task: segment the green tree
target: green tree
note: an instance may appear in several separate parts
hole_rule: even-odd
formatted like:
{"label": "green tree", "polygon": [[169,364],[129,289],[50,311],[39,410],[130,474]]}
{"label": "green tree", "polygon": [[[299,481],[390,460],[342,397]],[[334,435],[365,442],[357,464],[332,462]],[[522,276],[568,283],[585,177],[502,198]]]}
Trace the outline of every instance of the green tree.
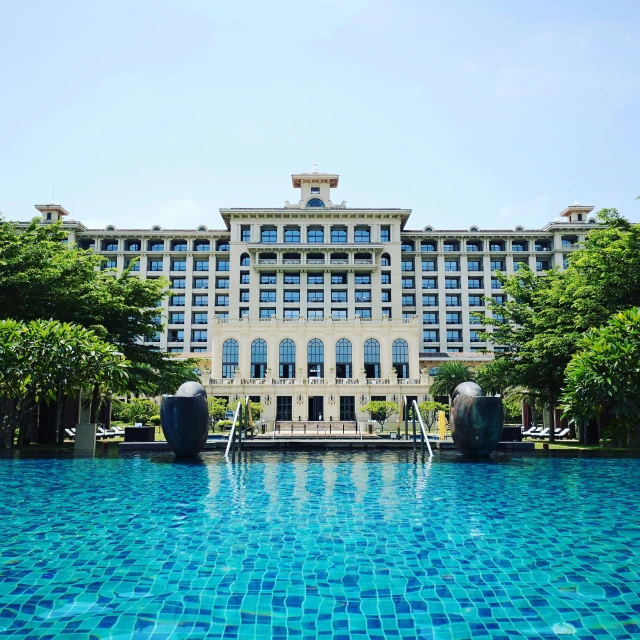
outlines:
{"label": "green tree", "polygon": [[477,369],[475,380],[487,395],[499,395],[504,396],[507,389],[513,386],[513,377],[510,364],[506,359],[495,359]]}
{"label": "green tree", "polygon": [[606,432],[600,434],[603,439],[623,442],[629,435],[638,431],[640,426],[640,309],[636,307],[614,315],[605,326],[588,331],[578,342],[578,351],[573,356],[566,370],[566,384],[562,398],[564,415],[571,418],[582,428],[593,419],[599,418],[606,406],[608,426]]}
{"label": "green tree", "polygon": [[450,400],[456,387],[460,384],[467,381],[473,381],[475,377],[474,370],[470,367],[465,365],[461,362],[448,362],[440,365],[433,377],[433,381],[431,385],[430,392],[433,397],[440,396],[447,396]]}
{"label": "green tree", "polygon": [[149,422],[153,416],[158,415],[158,406],[152,400],[139,398],[132,398],[129,402],[124,404],[121,409],[121,415],[123,420],[132,424],[138,423],[145,424]]}
{"label": "green tree", "polygon": [[369,414],[371,420],[379,422],[384,429],[384,425],[391,416],[397,415],[399,411],[399,407],[397,403],[388,401],[372,401],[363,407],[363,411]]}
{"label": "green tree", "polygon": [[[255,421],[259,420],[261,414],[264,410],[263,406],[260,402],[250,401],[251,427]],[[229,406],[230,409],[235,412],[236,408],[238,404],[241,400],[236,398]]]}
{"label": "green tree", "polygon": [[425,401],[417,405],[424,424],[428,432],[430,432],[437,421],[438,413],[440,411],[448,412],[449,405],[433,401]]}
{"label": "green tree", "polygon": [[2,424],[7,446],[12,447],[15,426],[20,425],[19,444],[25,439],[28,415],[36,410],[42,401],[47,403],[58,399],[58,438],[61,431],[62,398],[75,393],[82,387],[98,385],[108,391],[119,391],[126,382],[128,363],[122,354],[112,345],[103,341],[91,331],[80,326],[51,320],[35,320],[25,324],[13,320],[2,320],[0,324],[0,398],[2,402]]}
{"label": "green tree", "polygon": [[220,421],[225,419],[228,408],[228,402],[225,398],[211,397],[208,400],[208,408],[209,412],[210,426],[213,427]]}

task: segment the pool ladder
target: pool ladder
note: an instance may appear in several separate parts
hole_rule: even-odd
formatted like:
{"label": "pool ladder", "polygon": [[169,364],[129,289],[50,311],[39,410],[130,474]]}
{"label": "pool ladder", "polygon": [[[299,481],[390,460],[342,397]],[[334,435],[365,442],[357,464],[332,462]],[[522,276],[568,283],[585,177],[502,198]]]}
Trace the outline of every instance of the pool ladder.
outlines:
{"label": "pool ladder", "polygon": [[252,424],[251,407],[249,396],[247,396],[243,399],[239,399],[238,403],[236,407],[232,427],[229,436],[224,458],[229,458],[230,451],[232,454],[236,449],[239,453],[242,449],[243,438],[246,441],[246,434]]}
{"label": "pool ladder", "polygon": [[433,454],[429,438],[415,398],[409,405],[407,395],[401,397],[401,402],[399,411],[397,428],[400,433],[402,418],[404,414],[405,434],[405,439],[409,438],[409,410],[412,409],[412,435],[414,450],[417,444],[417,437],[416,420],[420,426],[422,451],[425,451],[425,442],[431,457]]}

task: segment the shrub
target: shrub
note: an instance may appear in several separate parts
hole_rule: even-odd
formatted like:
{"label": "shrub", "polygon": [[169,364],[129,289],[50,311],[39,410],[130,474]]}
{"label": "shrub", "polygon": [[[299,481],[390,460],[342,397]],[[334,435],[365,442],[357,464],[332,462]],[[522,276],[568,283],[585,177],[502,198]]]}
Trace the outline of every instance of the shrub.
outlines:
{"label": "shrub", "polygon": [[158,414],[158,407],[153,401],[145,399],[135,398],[123,405],[121,413],[123,421],[131,423],[131,424],[140,423],[144,424],[149,422],[152,417]]}
{"label": "shrub", "polygon": [[160,415],[153,415],[149,420],[152,425],[159,426],[161,421]]}

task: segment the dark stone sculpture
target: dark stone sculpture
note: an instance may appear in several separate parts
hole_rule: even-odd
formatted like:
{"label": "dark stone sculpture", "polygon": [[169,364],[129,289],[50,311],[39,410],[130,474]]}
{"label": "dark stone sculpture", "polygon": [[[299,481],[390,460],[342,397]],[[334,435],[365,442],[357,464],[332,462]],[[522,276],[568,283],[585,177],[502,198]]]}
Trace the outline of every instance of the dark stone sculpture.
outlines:
{"label": "dark stone sculpture", "polygon": [[177,457],[189,457],[198,455],[203,449],[206,443],[209,429],[209,421],[207,397],[204,387],[197,382],[185,382],[173,396],[167,395],[163,396],[160,413],[162,429],[168,444]]}
{"label": "dark stone sculpture", "polygon": [[453,439],[456,446],[464,455],[475,456],[488,456],[496,449],[502,432],[504,415],[501,397],[485,397],[480,386],[473,382],[465,382],[456,387],[452,399],[450,414],[450,426]]}

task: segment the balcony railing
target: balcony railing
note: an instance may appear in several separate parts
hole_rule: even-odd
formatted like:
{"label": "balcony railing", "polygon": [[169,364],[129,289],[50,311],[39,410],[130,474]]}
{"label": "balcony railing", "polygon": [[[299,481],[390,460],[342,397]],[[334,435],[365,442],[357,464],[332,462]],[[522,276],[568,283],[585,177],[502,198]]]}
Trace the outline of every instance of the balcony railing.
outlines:
{"label": "balcony railing", "polygon": [[367,384],[370,385],[377,385],[390,384],[390,379],[384,379],[378,378],[380,379],[372,378],[368,378],[367,380]]}
{"label": "balcony railing", "polygon": [[[391,378],[372,378],[368,379],[364,378],[271,378],[270,382],[264,378],[209,378],[210,385],[265,385],[269,384],[278,385],[328,385],[332,384],[341,385],[357,385],[361,384],[372,385],[388,385],[392,384]],[[420,385],[422,381],[418,378],[401,378],[397,380],[397,384],[404,385]]]}
{"label": "balcony railing", "polygon": [[250,384],[257,385],[262,385],[266,384],[266,379],[264,378],[249,378],[247,379],[243,379],[241,380],[241,384],[246,385]]}
{"label": "balcony railing", "polygon": [[318,385],[324,385],[325,383],[325,379],[323,378],[307,378],[303,379],[303,384]]}
{"label": "balcony railing", "polygon": [[336,384],[340,385],[359,384],[360,384],[360,380],[356,378],[336,378]]}
{"label": "balcony railing", "polygon": [[258,264],[261,265],[270,265],[277,264],[277,260],[275,259],[258,259]]}
{"label": "balcony railing", "polygon": [[277,385],[292,385],[300,382],[295,379],[296,378],[273,378],[272,380],[272,384]]}
{"label": "balcony railing", "polygon": [[398,383],[402,385],[411,385],[420,384],[420,379],[404,378],[400,378],[399,380],[398,378]]}

